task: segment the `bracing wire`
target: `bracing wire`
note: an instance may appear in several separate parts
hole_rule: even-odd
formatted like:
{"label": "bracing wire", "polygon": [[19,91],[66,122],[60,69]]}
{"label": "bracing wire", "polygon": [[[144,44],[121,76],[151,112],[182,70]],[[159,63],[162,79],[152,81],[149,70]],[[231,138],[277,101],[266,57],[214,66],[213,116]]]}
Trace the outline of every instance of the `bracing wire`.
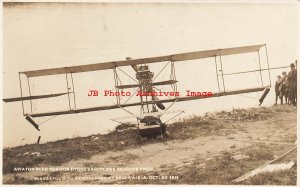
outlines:
{"label": "bracing wire", "polygon": [[[256,98],[254,97],[244,95],[240,95],[238,96],[246,98],[251,99],[258,100],[259,98],[257,91],[256,94]],[[257,73],[258,76],[256,76],[255,77],[257,84],[259,85],[260,82],[258,77],[260,75]],[[257,59],[255,58],[254,59],[257,63]],[[260,72],[262,71],[260,70],[259,70]]]}
{"label": "bracing wire", "polygon": [[164,122],[165,123],[166,123],[178,116],[183,113],[185,112],[183,111],[181,112],[180,113],[176,115]]}
{"label": "bracing wire", "polygon": [[58,117],[56,116],[58,115],[54,116],[38,124],[39,125],[40,125],[56,117]]}
{"label": "bracing wire", "polygon": [[[259,74],[258,72],[256,78],[258,86],[260,82],[258,77],[260,76],[261,78],[261,83],[263,87],[263,79],[262,75],[263,77],[262,72],[260,61],[260,55],[259,57],[258,55],[259,59],[258,58],[259,62],[260,69]],[[256,95],[257,99],[256,97],[257,101],[259,99],[258,92],[256,92]],[[255,57],[255,59],[257,63],[257,59]]]}
{"label": "bracing wire", "polygon": [[[163,92],[162,89],[156,88],[158,87],[153,86],[153,88],[161,92]],[[168,94],[167,97],[171,98]]]}
{"label": "bracing wire", "polygon": [[251,96],[239,95],[239,96],[251,99],[258,100],[258,98],[252,97]]}
{"label": "bracing wire", "polygon": [[152,81],[153,83],[156,79],[162,72],[167,66],[170,62],[170,61],[165,64],[165,65],[160,71],[153,79]]}
{"label": "bracing wire", "polygon": [[133,80],[134,81],[138,83],[138,81],[132,77],[124,71],[118,67],[116,68],[118,69],[123,73]]}
{"label": "bracing wire", "polygon": [[[35,85],[34,82],[34,78],[32,81],[33,95],[36,95]],[[33,102],[33,107],[34,111],[37,111],[36,101],[35,103],[33,100],[32,104]],[[38,121],[39,124],[40,122],[40,118],[39,117],[37,121]]]}

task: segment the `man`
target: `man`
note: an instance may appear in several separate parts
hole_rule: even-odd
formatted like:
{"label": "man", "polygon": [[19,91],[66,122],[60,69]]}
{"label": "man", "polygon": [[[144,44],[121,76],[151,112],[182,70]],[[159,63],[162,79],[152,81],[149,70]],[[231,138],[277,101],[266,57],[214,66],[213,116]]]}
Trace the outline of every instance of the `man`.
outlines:
{"label": "man", "polygon": [[286,91],[285,89],[286,103],[289,104],[290,104],[290,88],[288,80],[288,75],[286,78]]}
{"label": "man", "polygon": [[291,105],[292,103],[294,107],[296,107],[297,93],[297,71],[296,71],[294,63],[290,64],[291,70],[288,75],[288,82],[290,89],[290,95]]}
{"label": "man", "polygon": [[287,91],[288,93],[288,87],[287,89],[288,83],[288,77],[286,73],[287,72],[282,72],[282,84],[280,92],[280,97],[284,97],[285,99],[285,103],[288,103],[288,95]]}
{"label": "man", "polygon": [[281,91],[282,80],[280,75],[278,75],[277,78],[277,80],[275,84],[275,95],[276,93],[275,105],[277,105],[277,103],[278,97],[279,97],[281,101],[281,105],[283,102],[282,97],[280,97],[280,92],[281,94],[280,89]]}

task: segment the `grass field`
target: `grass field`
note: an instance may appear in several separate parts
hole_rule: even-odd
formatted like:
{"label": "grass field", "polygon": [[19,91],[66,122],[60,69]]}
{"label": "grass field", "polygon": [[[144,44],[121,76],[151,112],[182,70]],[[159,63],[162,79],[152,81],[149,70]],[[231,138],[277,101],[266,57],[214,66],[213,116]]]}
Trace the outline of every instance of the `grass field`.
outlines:
{"label": "grass field", "polygon": [[[118,130],[105,135],[94,135],[63,140],[41,144],[26,145],[3,150],[3,178],[5,184],[101,184],[105,183],[116,184],[234,184],[233,180],[284,153],[295,145],[296,137],[296,109],[289,106],[284,105],[264,108],[235,109],[231,111],[222,111],[214,113],[208,113],[202,116],[190,116],[183,118],[172,124],[168,125],[168,130],[171,134],[169,138],[145,140],[140,140],[136,129],[117,128]],[[263,184],[296,185],[296,151],[276,162],[294,161],[295,165],[291,169],[277,172],[260,174],[243,181],[237,184]],[[145,172],[90,172],[76,172],[56,171],[42,172],[38,171],[28,172],[14,171],[16,167],[20,168],[49,167],[134,167],[151,166],[153,170]],[[124,179],[120,180],[116,179],[105,181],[97,179],[93,180],[50,180],[44,181],[34,180],[34,177],[50,177],[63,178],[85,176],[102,176],[106,177],[127,176],[144,176],[144,179],[136,180]],[[152,176],[168,176],[168,180],[154,180]]]}

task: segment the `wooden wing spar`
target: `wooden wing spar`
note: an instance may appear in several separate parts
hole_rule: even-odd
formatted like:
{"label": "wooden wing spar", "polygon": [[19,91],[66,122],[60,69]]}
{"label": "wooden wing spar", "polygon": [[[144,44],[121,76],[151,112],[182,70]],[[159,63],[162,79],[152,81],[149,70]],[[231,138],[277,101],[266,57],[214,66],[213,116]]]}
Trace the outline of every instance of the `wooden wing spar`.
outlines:
{"label": "wooden wing spar", "polygon": [[[153,86],[166,85],[174,84],[175,83],[179,81],[173,80],[166,80],[168,81],[164,81],[156,82],[152,83]],[[138,84],[131,84],[129,85],[120,85],[116,86],[116,88],[123,89],[131,88],[135,88],[141,86]]]}
{"label": "wooden wing spar", "polygon": [[[88,112],[99,111],[104,110],[108,110],[128,107],[137,106],[141,105],[140,101],[135,103],[132,103],[116,105],[105,106],[86,108],[79,109],[51,112],[40,113],[30,114],[30,116],[35,117],[41,117],[59,115],[72,114]],[[187,101],[202,99],[205,99],[215,97],[225,96],[239,94],[254,92],[258,92],[264,90],[269,87],[256,87],[258,88],[254,88],[239,90],[237,90],[225,92],[221,92],[215,93],[211,96],[210,97],[196,96],[190,96],[174,98],[159,100],[159,103],[165,103]],[[149,104],[152,101],[148,101]],[[148,102],[144,102],[145,105]]]}
{"label": "wooden wing spar", "polygon": [[2,100],[5,102],[13,102],[20,101],[29,100],[42,99],[47,98],[56,97],[68,94],[66,91],[65,93],[51,94],[42,95],[32,96],[21,97],[11,98],[6,98]]}
{"label": "wooden wing spar", "polygon": [[218,56],[222,56],[238,54],[254,52],[258,51],[262,47],[266,44],[257,45],[238,47],[232,48],[218,49],[202,51],[183,53],[164,56],[145,58],[127,60],[110,62],[92,64],[75,66],[56,68],[38,70],[21,72],[28,77],[35,77],[40,76],[53,75],[71,73],[78,73],[92,71],[104,70],[111,69],[122,66],[127,66],[131,65],[132,66],[142,64],[147,64],[159,62],[170,61],[174,62],[191,60],[200,59]]}

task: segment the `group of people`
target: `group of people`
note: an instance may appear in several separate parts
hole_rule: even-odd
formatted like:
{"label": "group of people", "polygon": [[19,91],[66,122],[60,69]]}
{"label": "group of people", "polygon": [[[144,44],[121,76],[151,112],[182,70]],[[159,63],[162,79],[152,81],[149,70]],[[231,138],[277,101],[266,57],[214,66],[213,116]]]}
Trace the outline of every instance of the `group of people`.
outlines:
{"label": "group of people", "polygon": [[283,104],[284,100],[286,104],[290,104],[296,107],[297,97],[297,70],[295,66],[296,63],[297,66],[297,62],[296,60],[295,65],[293,62],[290,66],[291,69],[288,74],[286,72],[282,72],[282,76],[280,75],[277,76],[277,80],[275,84],[275,92],[276,94],[275,105],[277,105],[277,101],[279,97],[280,101],[280,103]]}

